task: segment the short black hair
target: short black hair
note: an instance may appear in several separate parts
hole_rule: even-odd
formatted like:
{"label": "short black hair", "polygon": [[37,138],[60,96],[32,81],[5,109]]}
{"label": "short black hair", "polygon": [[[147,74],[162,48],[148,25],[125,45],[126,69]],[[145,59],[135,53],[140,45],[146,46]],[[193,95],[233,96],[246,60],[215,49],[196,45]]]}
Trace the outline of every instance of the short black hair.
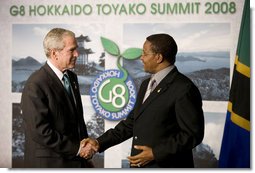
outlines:
{"label": "short black hair", "polygon": [[175,63],[177,51],[178,51],[178,48],[176,43],[172,36],[171,36],[167,34],[161,33],[159,34],[155,34],[151,35],[146,38],[152,45],[152,50],[154,53],[158,53],[162,54],[163,58],[167,60],[169,63],[173,65]]}

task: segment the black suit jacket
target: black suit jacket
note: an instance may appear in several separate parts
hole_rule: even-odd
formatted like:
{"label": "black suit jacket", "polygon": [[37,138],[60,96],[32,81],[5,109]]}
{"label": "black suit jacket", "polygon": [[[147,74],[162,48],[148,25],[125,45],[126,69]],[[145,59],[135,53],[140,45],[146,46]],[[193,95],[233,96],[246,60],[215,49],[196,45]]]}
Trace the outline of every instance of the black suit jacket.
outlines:
{"label": "black suit jacket", "polygon": [[83,111],[78,82],[77,77],[73,72],[67,71],[70,79],[75,99],[69,97],[60,80],[49,66],[46,64],[30,76],[26,83],[25,87],[22,94],[21,107],[25,125],[25,148],[24,155],[25,167],[54,167],[58,168],[65,167],[87,167],[87,161],[77,156],[78,151],[79,149],[80,141],[88,136],[85,123],[83,117]]}
{"label": "black suit jacket", "polygon": [[120,143],[131,137],[133,138],[131,155],[136,155],[141,151],[134,149],[134,145],[144,145],[152,148],[155,160],[144,166],[153,168],[164,167],[174,168],[183,167],[194,167],[192,149],[202,141],[204,134],[204,119],[202,107],[202,99],[199,91],[192,81],[178,71],[176,66],[159,84],[143,104],[142,102],[150,79],[145,80],[141,85],[138,94],[136,104],[134,108],[125,120],[118,123],[114,129],[110,129],[97,139],[100,145],[100,151],[103,151],[112,146]]}

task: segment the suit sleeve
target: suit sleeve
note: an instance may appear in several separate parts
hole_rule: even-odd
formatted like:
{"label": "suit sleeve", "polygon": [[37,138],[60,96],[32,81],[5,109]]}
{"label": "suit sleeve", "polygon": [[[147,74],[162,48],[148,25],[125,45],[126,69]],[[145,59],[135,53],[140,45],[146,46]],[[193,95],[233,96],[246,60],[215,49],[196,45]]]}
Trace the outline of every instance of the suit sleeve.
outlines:
{"label": "suit sleeve", "polygon": [[27,129],[31,135],[33,141],[47,148],[49,148],[65,157],[70,158],[76,156],[79,149],[79,145],[80,145],[79,141],[71,141],[69,137],[61,134],[52,127],[54,122],[52,119],[48,105],[49,105],[47,96],[43,90],[35,83],[28,83],[24,90],[22,97],[21,105],[22,109],[22,113],[26,124]]}
{"label": "suit sleeve", "polygon": [[163,161],[167,158],[179,153],[191,151],[194,147],[198,145],[203,140],[204,132],[204,119],[202,107],[202,101],[200,93],[196,86],[192,85],[188,85],[186,92],[177,97],[175,104],[176,120],[179,128],[178,132],[169,135],[167,139],[160,141],[158,145],[153,148],[153,152],[156,161]]}
{"label": "suit sleeve", "polygon": [[100,145],[99,152],[102,152],[109,148],[122,142],[132,137],[133,136],[134,116],[135,112],[142,102],[143,96],[145,92],[144,90],[146,90],[149,79],[147,79],[147,84],[144,80],[143,83],[141,85],[136,102],[134,108],[129,114],[126,119],[121,121],[112,129],[110,129],[107,131],[97,139]]}
{"label": "suit sleeve", "polygon": [[126,119],[121,121],[112,129],[110,129],[107,131],[97,139],[99,143],[100,149],[99,147],[99,152],[102,152],[110,147],[111,147],[120,143],[132,137],[133,133],[133,112],[132,110]]}

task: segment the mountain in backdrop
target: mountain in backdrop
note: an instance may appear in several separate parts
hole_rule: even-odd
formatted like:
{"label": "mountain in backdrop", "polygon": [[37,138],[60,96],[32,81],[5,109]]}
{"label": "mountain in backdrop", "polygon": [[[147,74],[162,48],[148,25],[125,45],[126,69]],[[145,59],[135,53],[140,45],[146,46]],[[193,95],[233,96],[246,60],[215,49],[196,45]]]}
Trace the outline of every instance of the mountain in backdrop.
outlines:
{"label": "mountain in backdrop", "polygon": [[22,58],[18,60],[12,60],[12,65],[15,66],[39,66],[43,65],[34,58],[30,56],[25,57],[27,58]]}

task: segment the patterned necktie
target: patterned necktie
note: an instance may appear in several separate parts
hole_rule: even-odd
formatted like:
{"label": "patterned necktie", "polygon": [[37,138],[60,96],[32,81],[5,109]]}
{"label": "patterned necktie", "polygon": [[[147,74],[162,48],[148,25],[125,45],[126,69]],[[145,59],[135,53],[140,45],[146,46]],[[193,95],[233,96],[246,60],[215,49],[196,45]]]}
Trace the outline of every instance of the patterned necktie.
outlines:
{"label": "patterned necktie", "polygon": [[63,76],[62,81],[63,79],[64,86],[66,90],[67,91],[69,96],[71,97],[72,96],[70,82],[68,75],[65,73]]}
{"label": "patterned necktie", "polygon": [[143,102],[145,102],[145,101],[152,91],[156,88],[157,84],[156,80],[155,79],[151,79],[153,80],[150,80],[148,89],[147,90],[145,94]]}
{"label": "patterned necktie", "polygon": [[150,93],[156,88],[157,84],[155,79],[153,79],[150,85]]}

